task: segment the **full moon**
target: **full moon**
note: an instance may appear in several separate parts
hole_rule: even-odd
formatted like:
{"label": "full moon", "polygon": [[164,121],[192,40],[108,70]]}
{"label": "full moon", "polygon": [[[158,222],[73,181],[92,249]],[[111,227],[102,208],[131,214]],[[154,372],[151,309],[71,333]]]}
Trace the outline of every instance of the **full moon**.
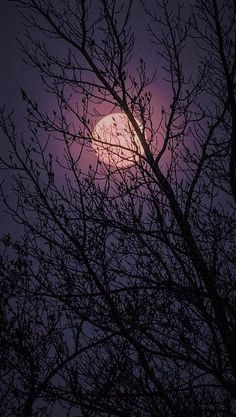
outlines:
{"label": "full moon", "polygon": [[[134,164],[138,159],[138,155],[143,154],[143,150],[138,137],[125,114],[121,113],[113,113],[102,118],[96,125],[93,132],[93,138],[92,145],[96,153],[99,160],[109,166],[115,166],[119,168],[124,168]],[[136,119],[135,120],[141,128],[141,123]]]}

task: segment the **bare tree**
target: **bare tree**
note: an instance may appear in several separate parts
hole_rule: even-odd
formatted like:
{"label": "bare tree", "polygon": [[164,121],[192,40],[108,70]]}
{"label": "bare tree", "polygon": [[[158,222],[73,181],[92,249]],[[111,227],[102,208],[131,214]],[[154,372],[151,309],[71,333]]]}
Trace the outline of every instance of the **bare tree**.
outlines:
{"label": "bare tree", "polygon": [[[27,62],[40,71],[45,90],[54,97],[54,108],[45,111],[22,89],[22,97],[27,107],[27,133],[18,133],[12,116],[1,110],[1,127],[11,146],[9,160],[1,160],[1,167],[13,171],[15,204],[11,204],[2,184],[2,197],[8,211],[14,220],[24,226],[24,235],[18,242],[6,234],[2,240],[1,273],[2,298],[1,345],[2,353],[1,416],[153,416],[198,417],[235,415],[231,405],[236,396],[235,223],[234,213],[236,200],[236,124],[235,67],[236,3],[232,0],[198,2],[186,11],[179,2],[165,0],[148,2],[108,0],[88,1],[17,0],[25,16],[26,40],[21,44]],[[130,141],[133,145],[133,160],[126,166],[112,166],[95,159],[92,143],[100,145],[104,138],[94,135],[94,126],[104,113],[124,113],[131,127]],[[135,72],[131,57],[136,45],[130,21],[132,10],[138,3],[149,20],[145,33],[156,52],[170,100],[161,106],[158,117],[153,108],[154,92],[161,73],[148,71],[141,56]],[[118,147],[119,158],[127,159],[126,146]],[[192,53],[194,68],[187,61]]]}

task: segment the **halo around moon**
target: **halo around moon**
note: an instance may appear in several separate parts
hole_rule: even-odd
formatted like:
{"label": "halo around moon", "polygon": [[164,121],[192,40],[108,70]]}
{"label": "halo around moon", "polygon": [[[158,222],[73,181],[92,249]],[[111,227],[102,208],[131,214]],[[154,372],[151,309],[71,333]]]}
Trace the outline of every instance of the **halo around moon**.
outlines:
{"label": "halo around moon", "polygon": [[[138,155],[143,154],[143,150],[140,143],[139,139],[127,117],[124,113],[113,113],[102,118],[96,125],[93,131],[93,136],[92,145],[96,153],[99,160],[109,166],[115,166],[118,168],[124,168],[134,164],[138,159]],[[141,128],[141,123],[136,119],[135,120]]]}

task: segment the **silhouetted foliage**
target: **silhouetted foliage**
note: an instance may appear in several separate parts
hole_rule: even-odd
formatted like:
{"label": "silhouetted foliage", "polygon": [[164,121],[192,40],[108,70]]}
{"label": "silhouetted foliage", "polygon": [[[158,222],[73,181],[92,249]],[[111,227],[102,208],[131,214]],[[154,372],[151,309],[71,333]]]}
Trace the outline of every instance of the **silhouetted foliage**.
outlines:
{"label": "silhouetted foliage", "polygon": [[[234,0],[211,0],[183,6],[176,1],[66,0],[17,0],[25,16],[26,39],[21,44],[26,61],[40,72],[45,90],[52,95],[50,109],[44,111],[28,93],[22,90],[22,99],[27,108],[27,129],[20,135],[14,124],[13,116],[1,109],[1,128],[10,145],[9,159],[1,160],[1,167],[13,172],[13,204],[2,183],[2,198],[13,220],[24,226],[24,235],[16,240],[8,234],[2,237],[1,274],[1,383],[0,414],[4,417],[62,416],[179,417],[235,416],[232,405],[236,395],[235,221],[236,187],[236,53],[235,44],[236,22],[236,4]],[[124,112],[139,139],[143,152],[137,148],[132,165],[122,168],[107,165],[96,159],[92,146],[94,127],[101,115],[116,112]],[[135,24],[131,20],[135,6],[149,22],[143,34],[156,54],[150,69],[136,49]],[[166,99],[158,108],[154,105],[160,84],[166,89]]]}

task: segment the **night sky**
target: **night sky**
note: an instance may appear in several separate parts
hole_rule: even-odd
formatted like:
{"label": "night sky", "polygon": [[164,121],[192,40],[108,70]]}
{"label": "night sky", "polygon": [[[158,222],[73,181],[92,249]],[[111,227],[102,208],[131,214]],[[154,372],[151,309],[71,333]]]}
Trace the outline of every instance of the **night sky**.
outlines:
{"label": "night sky", "polygon": [[[10,300],[15,277],[20,276],[19,288],[23,295],[19,302],[26,331],[25,341],[39,369],[35,384],[43,391],[40,380],[45,378],[45,402],[51,396],[48,380],[60,385],[60,369],[76,380],[74,398],[76,404],[77,386],[81,371],[81,390],[96,398],[96,382],[108,413],[112,394],[117,404],[122,394],[134,413],[120,412],[117,417],[165,416],[165,410],[170,410],[168,417],[175,417],[176,402],[180,417],[191,416],[192,405],[201,407],[201,398],[207,407],[211,400],[223,405],[221,417],[226,417],[229,403],[236,391],[235,387],[236,363],[234,357],[236,326],[234,322],[235,304],[235,287],[233,283],[234,233],[232,223],[234,202],[229,179],[229,154],[233,140],[230,136],[233,110],[226,98],[226,93],[230,96],[217,53],[211,55],[206,48],[202,59],[192,37],[183,55],[183,69],[172,49],[173,66],[166,75],[165,62],[157,53],[157,48],[144,33],[148,20],[139,1],[134,1],[131,20],[135,35],[133,55],[128,65],[129,77],[123,79],[116,67],[110,79],[101,69],[103,62],[95,58],[99,46],[92,40],[87,49],[99,67],[87,72],[79,70],[86,60],[81,47],[76,50],[79,65],[74,67],[73,55],[67,74],[77,74],[70,84],[77,83],[69,102],[65,103],[64,81],[54,84],[54,94],[46,93],[38,70],[26,64],[17,38],[24,43],[24,28],[19,10],[9,0],[0,0],[0,106],[6,106],[6,113],[13,111],[17,130],[33,148],[26,148],[25,169],[19,182],[23,195],[18,194],[19,212],[26,224],[26,232],[19,246],[5,242],[11,256],[22,256],[23,262],[9,262],[13,286],[8,288]],[[128,171],[103,166],[88,138],[90,126],[95,127],[82,114],[98,120],[116,109],[124,110],[136,128],[145,152],[137,152],[137,160]],[[10,232],[15,240],[23,236],[22,230],[5,211],[4,204],[0,200],[0,235]],[[0,179],[10,202],[15,203],[17,193],[12,189],[11,176],[18,173],[6,169],[0,171]],[[144,61],[147,75],[151,78],[156,68],[156,80],[137,94],[135,78]],[[50,40],[54,55],[67,57],[66,44]],[[117,386],[110,384],[111,396],[106,397],[106,377],[116,369]],[[10,148],[2,132],[0,138],[0,152],[5,158]],[[62,67],[46,57],[44,67],[56,69],[57,81],[62,79],[57,73]],[[13,320],[13,334],[21,340],[21,321]],[[80,78],[82,72],[93,86],[88,95]],[[156,399],[162,413],[145,411],[146,404],[155,410]],[[65,149],[71,149],[71,165],[66,165]],[[191,7],[191,2],[186,5],[181,17],[184,21]],[[81,148],[85,142],[85,151],[78,163],[74,163]],[[82,105],[74,113],[68,110],[70,103]],[[133,398],[140,393],[140,415]],[[39,138],[48,143],[43,152]],[[175,11],[176,0],[170,0],[170,7]],[[27,110],[32,130],[27,129]],[[52,356],[45,354],[47,342]],[[82,106],[88,97],[87,113]],[[37,389],[32,404],[37,406]],[[44,345],[40,344],[42,334],[46,335]],[[229,34],[228,50],[233,49]],[[45,113],[41,121],[38,109]],[[94,87],[94,80],[104,86]],[[65,113],[69,123],[63,125]],[[95,91],[100,97],[93,102]],[[10,311],[9,318],[19,313]],[[52,363],[56,371],[50,375]],[[30,166],[32,154],[36,160]],[[223,400],[217,394],[218,385]],[[210,413],[198,417],[215,416]],[[33,327],[35,339],[30,336]],[[61,1],[52,2],[60,7]],[[188,392],[192,398],[188,405]]]}
{"label": "night sky", "polygon": [[[21,23],[22,19],[18,10],[13,3],[6,0],[0,1],[0,47],[1,53],[0,76],[0,106],[5,105],[8,112],[14,110],[14,118],[19,131],[25,129],[25,112],[26,108],[23,105],[20,88],[23,88],[33,95],[37,94],[40,100],[41,91],[38,74],[32,71],[23,61],[23,57],[17,39],[22,39],[23,28]],[[10,231],[14,232],[19,229],[4,212],[2,202],[0,202],[1,211],[0,220],[0,228],[2,233],[6,233]],[[1,171],[0,177],[8,182],[8,194],[14,199],[9,180],[11,173],[6,171]],[[9,147],[1,131],[1,153],[7,154]]]}
{"label": "night sky", "polygon": [[[30,68],[24,61],[24,57],[17,39],[24,42],[24,33],[25,29],[22,23],[23,19],[20,13],[20,9],[16,8],[15,4],[6,0],[2,0],[0,4],[0,40],[1,50],[0,83],[0,105],[4,104],[9,112],[14,110],[14,118],[18,131],[24,131],[27,138],[27,132],[25,120],[26,112],[26,105],[22,100],[20,89],[23,88],[32,99],[37,101],[45,110],[52,110],[55,106],[54,98],[45,93],[43,89],[38,70]],[[155,67],[157,70],[157,80],[153,85],[151,90],[153,95],[152,102],[154,110],[154,119],[157,123],[160,119],[162,105],[169,109],[169,93],[167,85],[162,82],[163,71],[156,53],[155,48],[144,34],[145,27],[147,23],[147,17],[144,13],[141,5],[137,2],[133,7],[131,17],[131,24],[133,24],[135,33],[135,45],[131,63],[135,74],[140,58],[145,60],[147,74],[151,77]],[[195,71],[195,57],[194,50],[188,49],[188,64],[185,69],[191,74]],[[5,214],[2,214],[0,219],[2,231],[5,233],[9,227],[15,227]],[[1,136],[1,151],[5,153],[9,149],[5,139]],[[1,175],[5,179],[9,180],[9,172],[2,172]],[[60,45],[59,50],[63,51],[64,46]],[[92,162],[94,162],[95,155],[91,155]],[[187,4],[184,11],[188,10]],[[59,152],[56,146],[55,152]],[[9,194],[11,194],[9,183]],[[1,203],[1,214],[3,209]],[[175,4],[175,0],[171,3]]]}
{"label": "night sky", "polygon": [[[26,104],[22,100],[20,89],[22,88],[31,98],[41,104],[43,109],[47,110],[52,110],[55,106],[54,98],[45,93],[42,87],[40,76],[37,70],[30,67],[24,62],[24,55],[21,50],[18,40],[24,42],[24,35],[25,29],[22,23],[23,19],[20,13],[20,9],[15,6],[15,4],[6,0],[2,0],[0,4],[0,40],[1,50],[0,83],[0,104],[5,105],[9,113],[12,109],[18,132],[23,131],[27,139],[27,132],[25,119],[26,113]],[[135,71],[141,57],[146,62],[147,73],[152,74],[153,68],[153,63],[158,66],[158,61],[156,61],[156,54],[152,46],[143,35],[143,31],[146,23],[146,17],[139,3],[133,7],[131,20],[135,28],[135,47],[133,57],[131,63]],[[156,91],[153,95],[153,103],[159,116],[161,107],[160,103],[164,104],[167,97],[167,91],[163,88],[159,77],[155,85]],[[0,203],[1,210],[0,223],[1,232],[5,233],[11,231],[15,232],[18,228],[4,212],[5,211],[1,202]],[[9,180],[11,175],[9,171],[1,172],[1,177],[7,182],[8,196],[14,200]],[[9,148],[3,135],[1,138],[1,150],[5,155]],[[91,155],[91,163],[96,160],[95,155]],[[58,152],[57,145],[53,151]],[[63,50],[64,46],[60,46],[59,49]]]}

